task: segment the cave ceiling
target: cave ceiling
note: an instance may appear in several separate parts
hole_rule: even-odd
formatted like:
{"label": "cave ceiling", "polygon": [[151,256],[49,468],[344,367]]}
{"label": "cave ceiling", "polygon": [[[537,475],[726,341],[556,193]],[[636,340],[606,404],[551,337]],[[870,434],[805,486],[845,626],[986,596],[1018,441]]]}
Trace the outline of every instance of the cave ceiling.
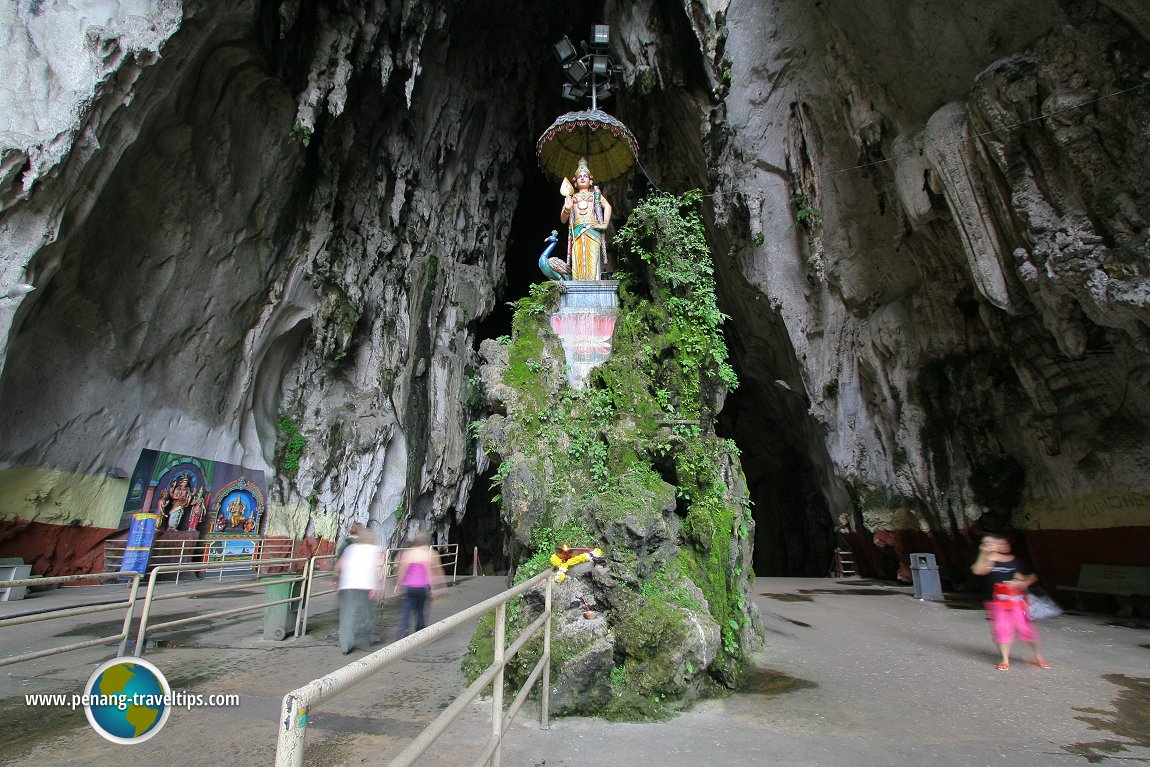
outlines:
{"label": "cave ceiling", "polygon": [[[154,0],[143,13],[97,25],[82,9],[7,9],[16,38],[3,63],[19,74],[0,93],[9,114],[0,126],[0,287],[31,283],[36,291],[0,301],[0,464],[96,475],[132,463],[141,448],[171,449],[262,469],[272,476],[272,502],[294,513],[304,534],[315,511],[378,523],[390,535],[406,522],[447,530],[486,488],[487,460],[468,437],[478,342],[508,331],[505,303],[525,293],[542,240],[557,223],[561,198],[535,167],[534,139],[564,110],[551,42],[606,21],[625,88],[607,108],[633,130],[642,148],[636,173],[607,187],[620,218],[645,191],[701,189],[729,345],[743,385],[730,395],[718,428],[739,443],[749,484],[773,537],[755,566],[763,572],[819,574],[839,535],[899,527],[954,533],[1032,503],[1145,490],[1150,409],[1150,175],[1145,173],[1150,130],[1150,15],[1140,3],[1027,0],[978,8],[936,0],[792,3],[747,0],[568,4],[424,2],[236,3]],[[281,471],[283,419],[294,422],[309,441],[296,472]]]}

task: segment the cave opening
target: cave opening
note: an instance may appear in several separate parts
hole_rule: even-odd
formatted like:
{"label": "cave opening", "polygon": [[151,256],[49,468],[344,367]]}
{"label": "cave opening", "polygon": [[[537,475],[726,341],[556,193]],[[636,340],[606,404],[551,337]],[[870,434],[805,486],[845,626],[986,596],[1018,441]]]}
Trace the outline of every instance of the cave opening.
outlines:
{"label": "cave opening", "polygon": [[755,527],[752,565],[757,576],[780,577],[826,577],[831,570],[837,541],[830,506],[823,485],[824,471],[811,453],[817,448],[806,433],[813,426],[807,413],[807,398],[780,380],[761,381],[755,375],[764,372],[750,367],[746,358],[733,353],[732,360],[740,377],[741,386],[729,395],[716,423],[716,430],[720,435],[734,440],[740,451]]}
{"label": "cave opening", "polygon": [[[498,289],[496,303],[489,315],[475,325],[474,343],[476,348],[484,339],[497,339],[511,334],[515,302],[528,294],[531,285],[545,280],[536,263],[545,246],[544,241],[553,229],[559,229],[559,215],[562,203],[555,183],[548,180],[532,163],[524,168],[524,184],[512,218],[506,254],[505,281]],[[473,553],[478,552],[479,566],[485,574],[505,573],[510,565],[507,553],[510,535],[501,517],[499,504],[495,499],[498,490],[491,485],[498,465],[493,465],[477,476],[461,518],[454,519],[449,535],[450,542],[460,544],[461,557],[469,563]],[[485,418],[489,413],[478,411],[473,413],[473,418]],[[558,248],[564,247],[565,240],[562,236]]]}

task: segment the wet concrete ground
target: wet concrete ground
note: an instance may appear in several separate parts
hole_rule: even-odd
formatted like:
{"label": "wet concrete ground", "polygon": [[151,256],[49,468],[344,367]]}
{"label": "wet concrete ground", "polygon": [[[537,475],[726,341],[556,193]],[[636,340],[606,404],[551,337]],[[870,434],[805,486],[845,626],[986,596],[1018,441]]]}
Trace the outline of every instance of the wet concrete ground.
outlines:
{"label": "wet concrete ground", "polygon": [[[756,600],[764,616],[768,637],[742,692],[703,703],[665,723],[629,725],[584,718],[554,720],[544,732],[528,706],[506,734],[502,764],[538,767],[584,766],[590,763],[658,763],[669,767],[761,763],[855,767],[859,765],[998,765],[1014,767],[1102,764],[1150,764],[1150,622],[1093,614],[1066,615],[1041,625],[1045,653],[1055,668],[1042,671],[1021,654],[1009,672],[999,672],[986,621],[974,602],[951,596],[947,603],[918,602],[904,586],[821,579],[757,579]],[[281,695],[347,662],[335,643],[334,597],[323,597],[307,638],[277,642],[260,640],[261,617],[222,619],[170,637],[144,655],[163,671],[174,688],[206,693],[237,692],[243,697],[239,708],[175,711],[158,736],[134,747],[109,744],[90,729],[82,712],[25,707],[25,692],[80,692],[93,668],[112,654],[101,648],[0,668],[0,728],[6,743],[0,764],[121,766],[125,763],[235,765],[273,764]],[[329,766],[388,763],[460,689],[459,663],[471,634],[464,631],[446,637],[321,707],[310,719],[306,763]],[[480,700],[420,763],[437,767],[470,762],[490,728],[490,703]],[[24,626],[0,630],[1,655],[66,632],[61,644],[112,618],[107,614],[68,619],[51,631]],[[434,621],[503,589],[502,578],[463,579],[431,608]],[[181,614],[203,606],[226,610],[247,596],[164,602],[164,610]],[[388,602],[383,611],[384,630],[395,632],[395,602]],[[52,594],[25,601],[23,608],[47,604]]]}

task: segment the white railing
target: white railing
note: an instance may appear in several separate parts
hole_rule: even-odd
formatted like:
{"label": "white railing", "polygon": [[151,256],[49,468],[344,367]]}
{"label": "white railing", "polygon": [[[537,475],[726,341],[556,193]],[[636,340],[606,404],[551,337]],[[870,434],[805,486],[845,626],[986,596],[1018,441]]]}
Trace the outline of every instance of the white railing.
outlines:
{"label": "white railing", "polygon": [[[157,581],[162,577],[194,571],[202,567],[198,564],[161,565],[151,569],[139,620],[134,653],[138,658],[145,651],[147,633],[280,605],[296,603],[300,605],[295,619],[294,637],[305,635],[308,614],[306,601],[313,592],[314,577],[320,572],[316,562],[335,558],[329,555],[313,557],[289,557],[259,560],[257,568],[252,568],[250,561],[230,562],[214,566],[226,570],[225,575],[253,575],[261,571],[274,571],[278,576],[277,583],[301,584],[297,590],[291,586],[294,596],[266,602],[267,582],[240,583],[230,576],[226,585],[211,587],[187,587],[162,594],[156,594]],[[121,631],[114,635],[0,658],[2,666],[110,643],[118,640],[117,657],[126,655],[143,573],[106,573],[30,578],[0,582],[0,588],[30,586],[72,585],[108,581],[130,581],[127,600],[55,609],[47,609],[0,619],[0,628],[123,609],[125,613]],[[192,617],[149,625],[153,605],[161,601],[243,590],[265,595],[264,601],[232,609],[201,613]],[[286,627],[276,638],[282,638],[291,627]]]}
{"label": "white railing", "polygon": [[[430,626],[286,694],[283,699],[275,765],[279,767],[300,767],[303,762],[304,742],[308,720],[315,708],[427,644],[494,609],[495,613],[495,638],[492,664],[390,763],[391,767],[405,767],[414,763],[488,685],[492,685],[492,711],[491,734],[475,764],[500,767],[502,738],[535,683],[542,675],[541,700],[541,728],[548,728],[552,582],[551,573],[547,571],[513,588]],[[543,630],[543,653],[507,711],[503,710],[504,670],[507,664],[536,633]],[[541,585],[545,588],[545,600],[543,612],[510,647],[506,647],[506,606],[511,599]]]}
{"label": "white railing", "polygon": [[[157,579],[163,575],[195,570],[200,565],[161,565],[151,570],[140,618],[135,647],[135,656],[141,657],[146,647],[145,640],[149,630],[169,629],[217,618],[248,612],[282,604],[300,603],[304,600],[308,578],[313,571],[312,562],[314,558],[300,557],[260,560],[261,568],[273,568],[286,571],[278,582],[305,584],[300,587],[298,595],[279,600],[265,601],[240,607],[203,613],[187,618],[160,623],[149,626],[150,613],[153,605],[159,601],[188,597],[190,592],[177,592],[160,595],[155,594]],[[237,585],[231,584],[225,586],[196,589],[193,593],[198,596],[237,591]],[[233,562],[219,566],[227,568],[243,568],[250,571],[250,562]],[[253,583],[240,588],[253,589],[265,589],[264,583]],[[299,624],[297,619],[294,636],[299,636]]]}
{"label": "white railing", "polygon": [[[316,577],[331,576],[336,556],[292,557],[297,544],[291,540],[257,541],[252,551],[213,559],[213,547],[219,548],[222,539],[178,541],[153,550],[148,566],[148,583],[139,621],[134,650],[137,657],[145,653],[147,633],[284,604],[298,604],[293,637],[305,636],[313,598],[336,592],[336,588],[316,588]],[[142,573],[116,572],[122,558],[125,541],[108,541],[105,550],[105,562],[112,572],[0,581],[0,588],[55,585],[115,581],[131,581],[127,600],[37,612],[0,620],[0,628],[114,610],[125,609],[123,626],[119,634],[0,658],[0,666],[26,661],[118,641],[117,658],[126,654]],[[254,579],[262,574],[282,574],[281,581],[301,584],[295,595],[284,599],[260,602],[236,608],[199,614],[192,617],[149,625],[153,605],[160,601],[244,590],[266,594],[266,584],[260,582],[236,583],[245,577]],[[189,572],[201,577],[210,572],[222,585],[226,577],[229,584],[216,587],[185,589],[163,594],[156,594],[157,581],[163,577],[171,577],[176,585]],[[452,567],[452,581],[457,580],[458,544],[437,546],[445,569]],[[390,574],[402,549],[389,549],[386,558],[385,578]]]}
{"label": "white railing", "polygon": [[297,618],[294,637],[306,636],[308,620],[310,616],[312,600],[317,597],[339,592],[333,584],[330,588],[316,590],[316,581],[318,577],[329,576],[334,577],[334,568],[337,558],[335,554],[311,557],[306,570],[306,579],[303,594],[304,598],[301,603]]}
{"label": "white railing", "polygon": [[[147,566],[148,572],[158,566],[189,564],[197,564],[198,567],[174,571],[175,581],[179,582],[182,575],[193,572],[198,579],[210,575],[222,581],[224,577],[238,577],[249,573],[238,567],[223,567],[224,564],[247,563],[249,569],[254,569],[257,576],[266,566],[264,560],[294,557],[298,543],[290,539],[275,539],[269,540],[239,537],[234,539],[202,539],[158,540],[153,543]],[[126,539],[105,540],[104,550],[105,570],[111,572],[118,571],[122,564],[127,546]]]}
{"label": "white railing", "polygon": [[41,577],[0,582],[0,589],[31,586],[54,586],[113,580],[131,580],[130,591],[126,601],[101,604],[94,604],[26,614],[0,620],[0,629],[12,626],[121,609],[126,610],[121,632],[115,635],[0,658],[0,666],[26,661],[108,643],[119,640],[117,656],[122,656],[125,652],[141,574],[137,573],[98,573],[65,576]]}
{"label": "white railing", "polygon": [[[379,601],[386,599],[388,581],[396,575],[402,553],[413,547],[387,548],[384,553],[384,562],[382,570],[382,582]],[[440,564],[446,576],[449,566],[451,570],[451,582],[456,584],[459,558],[459,544],[439,544],[430,546],[436,550],[440,557]]]}

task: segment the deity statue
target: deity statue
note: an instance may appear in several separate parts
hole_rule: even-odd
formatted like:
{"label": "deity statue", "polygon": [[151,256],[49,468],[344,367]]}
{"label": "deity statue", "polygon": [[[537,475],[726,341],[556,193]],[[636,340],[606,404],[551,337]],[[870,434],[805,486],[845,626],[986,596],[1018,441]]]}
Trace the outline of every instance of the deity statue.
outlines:
{"label": "deity statue", "polygon": [[598,280],[606,263],[605,232],[610,222],[612,208],[597,186],[593,185],[594,180],[585,158],[581,158],[576,170],[573,187],[566,178],[561,187],[565,200],[561,214],[561,221],[569,226],[568,255],[573,280]]}
{"label": "deity statue", "polygon": [[206,513],[206,501],[203,487],[197,489],[191,503],[188,530],[193,531],[197,530]]}
{"label": "deity statue", "polygon": [[185,509],[190,506],[193,500],[193,492],[190,474],[186,472],[178,475],[160,495],[157,504],[157,510],[160,515],[167,517],[167,530],[176,530],[182,520]]}
{"label": "deity statue", "polygon": [[228,504],[227,509],[230,527],[239,527],[243,524],[245,515],[247,510],[245,505],[241,499],[237,497]]}

